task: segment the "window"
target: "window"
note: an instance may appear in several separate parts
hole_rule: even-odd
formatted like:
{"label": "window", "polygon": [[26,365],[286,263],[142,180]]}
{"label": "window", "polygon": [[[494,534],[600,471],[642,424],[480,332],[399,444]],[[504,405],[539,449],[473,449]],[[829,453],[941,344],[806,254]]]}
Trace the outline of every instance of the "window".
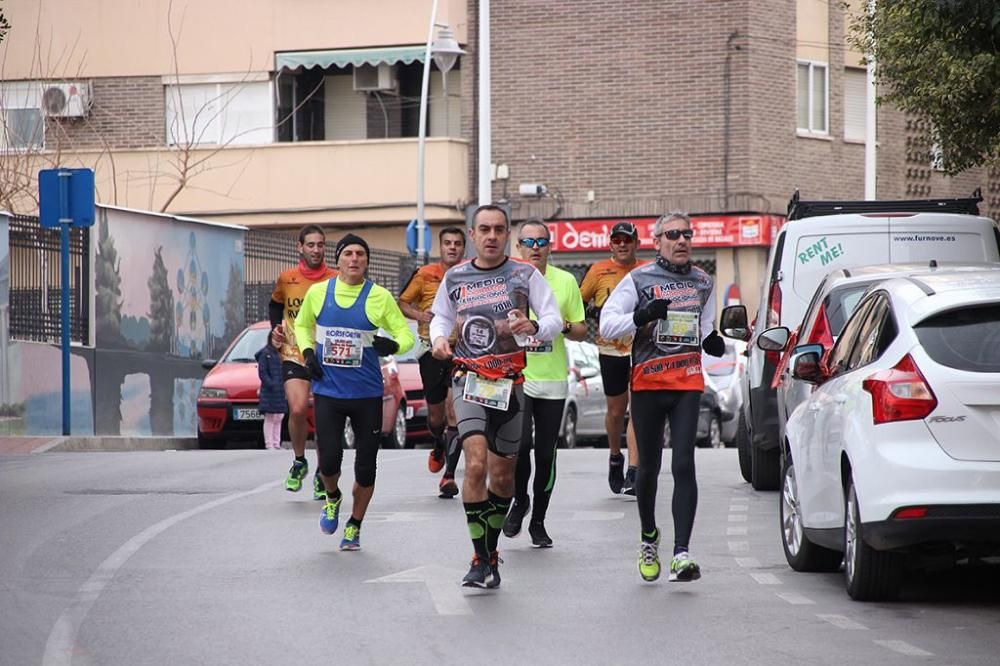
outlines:
{"label": "window", "polygon": [[239,145],[269,143],[273,141],[271,90],[269,81],[238,81],[240,82],[167,84],[165,88],[166,102],[166,134],[168,145]]}
{"label": "window", "polygon": [[848,369],[848,360],[862,330],[876,299],[868,299],[862,303],[849,320],[834,346],[830,351],[827,363],[831,376],[839,375]]}
{"label": "window", "polygon": [[866,70],[858,68],[849,67],[844,69],[844,141],[864,141],[866,136],[866,105],[867,93]]}
{"label": "window", "polygon": [[0,148],[23,150],[44,147],[44,119],[41,109],[41,85],[37,82],[12,82],[8,83],[0,83]]}
{"label": "window", "polygon": [[942,365],[964,371],[995,373],[1000,371],[1000,307],[993,305],[948,310],[934,315],[915,326],[914,330],[920,343],[929,356],[936,362]]}
{"label": "window", "polygon": [[815,134],[828,134],[828,67],[822,63],[799,61],[797,65],[797,127],[800,132]]}

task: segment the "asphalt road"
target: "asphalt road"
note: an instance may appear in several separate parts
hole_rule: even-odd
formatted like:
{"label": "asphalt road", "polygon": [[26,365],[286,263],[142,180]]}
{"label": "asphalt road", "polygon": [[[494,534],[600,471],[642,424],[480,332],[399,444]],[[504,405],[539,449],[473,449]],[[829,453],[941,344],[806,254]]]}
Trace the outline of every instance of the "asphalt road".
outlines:
{"label": "asphalt road", "polygon": [[[376,495],[362,531],[362,552],[339,552],[340,535],[323,536],[318,527],[320,504],[305,493],[286,493],[281,484],[291,454],[265,451],[72,453],[0,456],[0,665],[345,663],[350,664],[569,663],[592,664],[1000,664],[1000,577],[996,567],[911,578],[899,603],[861,604],[848,600],[840,574],[799,574],[785,565],[778,535],[776,493],[755,493],[740,479],[734,450],[697,450],[700,502],[691,548],[705,575],[695,583],[641,582],[635,566],[639,522],[634,499],[609,495],[606,484],[606,450],[572,450],[559,453],[559,476],[547,523],[556,546],[549,551],[532,549],[526,535],[501,542],[503,585],[496,591],[469,591],[458,586],[471,554],[460,501],[436,498],[436,478],[425,470],[426,451],[382,451]],[[660,527],[670,536],[670,472],[664,472],[658,508]],[[353,452],[347,452],[343,489],[348,487]]]}

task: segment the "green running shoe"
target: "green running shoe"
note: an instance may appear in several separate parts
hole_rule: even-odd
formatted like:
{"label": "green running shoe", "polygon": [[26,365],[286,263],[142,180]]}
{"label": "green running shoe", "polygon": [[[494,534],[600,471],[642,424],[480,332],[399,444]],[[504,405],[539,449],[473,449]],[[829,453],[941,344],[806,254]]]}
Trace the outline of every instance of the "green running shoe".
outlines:
{"label": "green running shoe", "polygon": [[302,487],[302,481],[306,476],[308,472],[308,462],[296,460],[290,469],[285,484],[286,490],[293,492],[298,492]]}
{"label": "green running shoe", "polygon": [[688,582],[700,579],[701,575],[699,565],[692,560],[687,551],[682,551],[673,557],[670,568],[669,582]]}
{"label": "green running shoe", "polygon": [[313,499],[318,501],[327,499],[325,486],[320,476],[319,470],[317,470],[314,476],[313,489]]}
{"label": "green running shoe", "polygon": [[349,523],[345,526],[344,536],[340,544],[340,550],[345,551],[356,551],[361,549],[360,538],[360,527]]}
{"label": "green running shoe", "polygon": [[648,582],[653,582],[659,578],[661,570],[660,562],[658,556],[659,533],[655,542],[641,541],[639,549],[638,567],[641,577]]}

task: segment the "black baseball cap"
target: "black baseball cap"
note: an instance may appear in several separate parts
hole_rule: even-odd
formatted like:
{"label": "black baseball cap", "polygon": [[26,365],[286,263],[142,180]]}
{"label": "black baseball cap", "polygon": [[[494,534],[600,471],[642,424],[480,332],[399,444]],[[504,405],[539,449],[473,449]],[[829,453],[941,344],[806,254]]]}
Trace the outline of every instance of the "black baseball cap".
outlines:
{"label": "black baseball cap", "polygon": [[609,234],[609,239],[617,235],[625,235],[637,240],[639,235],[635,225],[627,221],[620,221],[613,226]]}

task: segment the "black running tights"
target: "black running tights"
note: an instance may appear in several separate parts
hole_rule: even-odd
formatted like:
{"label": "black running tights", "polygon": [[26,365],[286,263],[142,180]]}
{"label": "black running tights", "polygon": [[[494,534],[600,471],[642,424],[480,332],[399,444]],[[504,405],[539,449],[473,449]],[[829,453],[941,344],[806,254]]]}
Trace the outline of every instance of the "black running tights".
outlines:
{"label": "black running tights", "polygon": [[[564,399],[549,399],[535,398],[525,395],[522,425],[522,437],[515,469],[515,500],[520,503],[528,501],[528,486],[532,471],[530,452],[534,447],[535,473],[533,485],[534,502],[531,520],[544,521],[556,477],[556,449],[565,403]],[[534,425],[534,438],[532,435]]]}

